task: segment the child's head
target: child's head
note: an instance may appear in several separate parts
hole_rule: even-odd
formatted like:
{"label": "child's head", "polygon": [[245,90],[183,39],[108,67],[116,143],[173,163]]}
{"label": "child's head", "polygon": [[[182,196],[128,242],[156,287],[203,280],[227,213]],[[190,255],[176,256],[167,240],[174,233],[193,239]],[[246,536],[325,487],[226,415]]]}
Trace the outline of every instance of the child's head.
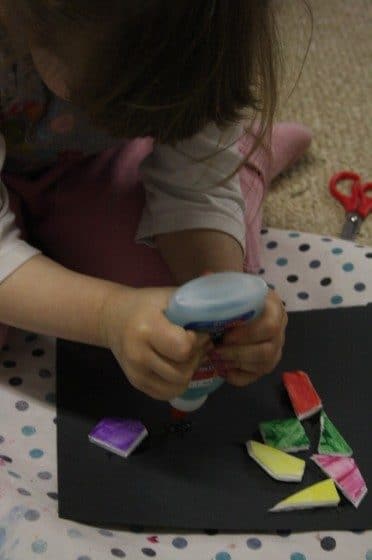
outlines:
{"label": "child's head", "polygon": [[207,124],[213,122],[222,127],[241,119],[247,108],[262,112],[264,124],[271,122],[277,97],[276,62],[279,48],[271,2],[266,0],[5,0],[9,30],[25,37],[31,46],[37,46],[49,52],[67,68],[66,85],[71,102],[88,112],[97,124],[106,128],[111,134],[122,137],[152,136],[159,141],[174,142],[195,134]]}

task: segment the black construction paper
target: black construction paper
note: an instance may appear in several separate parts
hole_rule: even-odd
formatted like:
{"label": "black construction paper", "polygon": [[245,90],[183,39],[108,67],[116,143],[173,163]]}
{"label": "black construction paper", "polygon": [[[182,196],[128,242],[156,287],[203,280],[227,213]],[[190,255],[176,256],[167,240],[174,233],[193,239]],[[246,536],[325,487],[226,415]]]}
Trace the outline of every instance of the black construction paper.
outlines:
{"label": "black construction paper", "polygon": [[[262,532],[280,529],[311,530],[372,529],[372,495],[368,494],[357,511],[343,496],[338,508],[271,514],[267,510],[289,495],[326,477],[310,459],[302,483],[286,483],[273,480],[248,456],[244,443],[247,439],[260,439],[257,428],[260,421],[293,416],[293,411],[281,381],[281,373],[286,370],[301,369],[307,371],[324,403],[324,409],[354,450],[354,455],[368,486],[372,488],[372,306],[290,313],[286,344],[282,360],[274,373],[243,389],[225,384],[208,399],[204,406],[189,417],[192,425],[169,429],[169,403],[154,400],[131,387],[109,351],[58,340],[57,351],[57,374],[59,513],[61,517],[101,525],[138,525],[161,528],[214,529],[227,531]],[[151,434],[128,459],[123,459],[88,442],[88,432],[105,416],[117,416],[141,419]],[[306,459],[315,453],[319,436],[319,415],[302,423],[312,442],[312,449],[295,455]]]}

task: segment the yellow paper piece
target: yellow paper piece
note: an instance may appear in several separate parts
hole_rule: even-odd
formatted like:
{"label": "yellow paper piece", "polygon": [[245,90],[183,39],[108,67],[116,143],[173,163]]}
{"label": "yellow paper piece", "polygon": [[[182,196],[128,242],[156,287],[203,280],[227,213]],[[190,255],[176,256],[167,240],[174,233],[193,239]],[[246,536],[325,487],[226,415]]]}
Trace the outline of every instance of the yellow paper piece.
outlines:
{"label": "yellow paper piece", "polygon": [[309,509],[319,507],[333,507],[338,505],[340,501],[340,498],[335,485],[331,479],[327,479],[304,489],[290,496],[277,504],[268,511],[273,512],[289,511],[299,509]]}
{"label": "yellow paper piece", "polygon": [[246,444],[249,456],[254,460],[271,476],[276,480],[285,481],[301,481],[303,477],[305,466],[305,461],[272,447],[250,439]]}

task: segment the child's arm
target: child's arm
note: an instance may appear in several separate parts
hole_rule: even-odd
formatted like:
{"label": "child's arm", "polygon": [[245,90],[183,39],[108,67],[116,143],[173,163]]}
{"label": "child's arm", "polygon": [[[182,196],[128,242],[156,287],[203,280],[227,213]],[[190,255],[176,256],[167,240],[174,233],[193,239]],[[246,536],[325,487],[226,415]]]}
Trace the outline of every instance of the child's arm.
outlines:
{"label": "child's arm", "polygon": [[201,275],[206,271],[212,272],[231,271],[243,272],[243,253],[241,245],[235,238],[221,231],[196,229],[194,230],[186,230],[158,235],[155,238],[156,244],[174,277],[176,283],[181,284],[196,277]]}
{"label": "child's arm", "polygon": [[[40,333],[100,346],[105,346],[100,320],[101,311],[108,296],[118,287],[113,283],[85,276],[67,269],[42,255],[36,255],[20,266],[0,284],[0,320],[12,326]],[[130,288],[122,288],[123,297],[130,297]]]}
{"label": "child's arm", "polygon": [[165,400],[178,396],[185,390],[210,341],[208,335],[198,335],[171,324],[163,313],[174,288],[136,289],[83,275],[69,270],[41,255],[36,255],[14,270],[0,285],[0,321],[28,330],[110,348],[133,386],[154,398]]}

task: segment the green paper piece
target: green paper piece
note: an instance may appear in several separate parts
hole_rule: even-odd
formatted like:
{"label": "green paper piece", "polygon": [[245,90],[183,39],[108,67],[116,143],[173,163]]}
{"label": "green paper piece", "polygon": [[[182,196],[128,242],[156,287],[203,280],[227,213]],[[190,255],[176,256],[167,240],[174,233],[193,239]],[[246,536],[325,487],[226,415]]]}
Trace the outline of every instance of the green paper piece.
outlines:
{"label": "green paper piece", "polygon": [[260,433],[265,443],[277,449],[287,452],[294,452],[302,450],[306,450],[310,448],[310,442],[300,421],[296,418],[290,418],[278,420],[266,421],[259,424]]}
{"label": "green paper piece", "polygon": [[318,448],[318,453],[326,455],[351,457],[354,452],[328,417],[324,411],[322,411],[320,417],[320,422],[321,430]]}

